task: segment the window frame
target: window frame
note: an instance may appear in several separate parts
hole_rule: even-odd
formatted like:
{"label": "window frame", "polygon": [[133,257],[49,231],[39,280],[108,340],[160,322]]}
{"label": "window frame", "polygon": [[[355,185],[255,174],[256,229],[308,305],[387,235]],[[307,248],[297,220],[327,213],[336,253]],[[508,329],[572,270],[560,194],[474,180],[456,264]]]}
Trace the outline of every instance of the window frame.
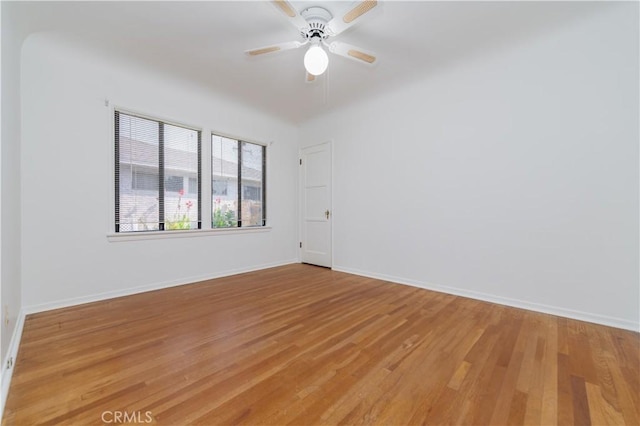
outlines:
{"label": "window frame", "polygon": [[[156,111],[142,112],[105,99],[108,112],[105,116],[105,121],[111,130],[108,145],[110,154],[107,158],[111,172],[109,178],[110,198],[109,207],[105,212],[105,235],[109,243],[114,243],[164,239],[202,237],[269,232],[273,229],[267,217],[267,202],[268,192],[267,183],[268,151],[273,142],[264,142],[257,140],[238,137],[232,134],[218,131],[214,126],[199,126],[182,122],[169,118]],[[116,161],[118,157],[115,148],[115,137],[116,133],[115,118],[115,111],[121,113],[190,129],[200,131],[200,151],[201,157],[199,186],[201,193],[199,205],[200,229],[171,230],[168,232],[164,230],[132,231],[115,232],[115,201],[119,189],[116,185]],[[211,158],[211,143],[205,143],[203,136],[208,134],[214,134],[220,136],[250,143],[264,147],[263,164],[263,226],[251,226],[220,228],[212,228],[211,217],[208,221],[202,216],[207,208],[213,215],[212,205],[215,195],[206,193],[212,193],[210,162],[202,162],[202,159]]]}
{"label": "window frame", "polygon": [[[186,231],[197,231],[202,229],[202,177],[203,173],[202,166],[202,129],[196,126],[192,126],[165,119],[130,111],[122,108],[114,107],[111,116],[114,131],[112,135],[113,171],[114,204],[113,227],[115,235],[133,235],[153,233],[174,233],[179,231],[165,228],[165,176],[167,172],[165,165],[164,126],[167,125],[181,128],[197,132],[197,177],[198,181],[197,196],[197,228]],[[158,123],[158,230],[120,231],[120,224],[120,122],[119,115],[121,114]],[[184,177],[183,179],[183,192],[184,190]]]}
{"label": "window frame", "polygon": [[[268,228],[267,219],[267,144],[236,137],[221,132],[211,131],[210,133],[209,154],[211,167],[209,177],[211,184],[211,198],[210,221],[211,229],[218,230],[257,229],[261,229]],[[214,219],[213,201],[214,197],[213,190],[213,136],[234,140],[238,143],[238,158],[236,191],[237,195],[237,203],[238,207],[237,212],[236,226],[222,227],[213,227]],[[242,203],[244,190],[242,182],[242,143],[252,144],[261,147],[262,151],[261,167],[262,199],[262,212],[261,223],[257,225],[242,225]]]}

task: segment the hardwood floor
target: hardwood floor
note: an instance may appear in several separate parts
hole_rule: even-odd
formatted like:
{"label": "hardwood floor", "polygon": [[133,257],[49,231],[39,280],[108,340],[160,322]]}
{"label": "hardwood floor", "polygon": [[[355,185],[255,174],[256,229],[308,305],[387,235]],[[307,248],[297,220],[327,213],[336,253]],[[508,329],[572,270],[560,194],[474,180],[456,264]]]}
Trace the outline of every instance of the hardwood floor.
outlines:
{"label": "hardwood floor", "polygon": [[193,424],[435,424],[640,425],[640,336],[636,333],[487,303],[361,277],[306,265],[293,265],[27,316],[3,421],[4,425],[153,423],[174,425]]}

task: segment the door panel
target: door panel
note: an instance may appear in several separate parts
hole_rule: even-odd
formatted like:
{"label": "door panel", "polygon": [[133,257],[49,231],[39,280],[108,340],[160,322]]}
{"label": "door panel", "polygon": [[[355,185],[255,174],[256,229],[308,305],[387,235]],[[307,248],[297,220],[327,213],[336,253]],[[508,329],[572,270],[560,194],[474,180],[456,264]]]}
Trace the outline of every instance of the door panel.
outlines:
{"label": "door panel", "polygon": [[322,187],[309,187],[307,190],[307,204],[305,207],[305,212],[306,218],[310,219],[321,220],[324,216],[327,208],[329,204],[329,200],[327,198],[327,193],[326,188]]}
{"label": "door panel", "polygon": [[301,258],[303,262],[328,267],[332,267],[331,226],[331,152],[329,143],[323,144],[306,148],[301,151],[302,168],[301,172],[302,206]]}

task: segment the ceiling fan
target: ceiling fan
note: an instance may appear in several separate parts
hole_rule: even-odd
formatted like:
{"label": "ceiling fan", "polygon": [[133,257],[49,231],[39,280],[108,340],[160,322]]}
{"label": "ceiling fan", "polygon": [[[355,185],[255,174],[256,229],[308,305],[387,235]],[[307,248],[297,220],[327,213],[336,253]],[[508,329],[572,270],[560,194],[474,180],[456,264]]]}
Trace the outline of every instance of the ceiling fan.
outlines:
{"label": "ceiling fan", "polygon": [[370,65],[374,64],[377,59],[373,53],[343,42],[330,40],[357,22],[359,18],[377,6],[377,0],[366,0],[348,3],[347,10],[338,17],[334,17],[329,10],[321,6],[308,7],[299,13],[287,0],[272,0],[273,4],[286,16],[288,21],[300,32],[301,41],[292,41],[245,51],[248,56],[256,56],[299,48],[306,45],[310,45],[304,57],[304,65],[307,72],[306,81],[311,83],[318,76],[324,73],[328,66],[328,56],[323,47],[332,53]]}

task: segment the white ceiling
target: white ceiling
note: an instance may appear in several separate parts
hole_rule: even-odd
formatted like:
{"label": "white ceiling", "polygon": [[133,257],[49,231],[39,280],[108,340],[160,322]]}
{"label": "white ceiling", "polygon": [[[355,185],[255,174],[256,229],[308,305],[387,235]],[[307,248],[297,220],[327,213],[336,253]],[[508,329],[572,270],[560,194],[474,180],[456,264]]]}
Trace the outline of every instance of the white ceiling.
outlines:
{"label": "white ceiling", "polygon": [[[25,33],[40,31],[58,31],[79,38],[96,47],[183,77],[260,109],[274,112],[285,120],[298,123],[319,113],[384,92],[438,72],[454,64],[498,49],[516,45],[531,37],[541,36],[583,16],[601,11],[606,2],[458,2],[386,1],[364,16],[358,24],[339,35],[337,39],[374,51],[380,60],[373,68],[335,55],[330,56],[329,71],[314,84],[304,83],[303,48],[250,59],[243,50],[300,38],[296,31],[270,2],[246,1],[146,2],[25,2],[12,4],[12,11]],[[291,1],[300,10],[314,4],[321,4],[335,13],[347,8],[348,2]]]}

